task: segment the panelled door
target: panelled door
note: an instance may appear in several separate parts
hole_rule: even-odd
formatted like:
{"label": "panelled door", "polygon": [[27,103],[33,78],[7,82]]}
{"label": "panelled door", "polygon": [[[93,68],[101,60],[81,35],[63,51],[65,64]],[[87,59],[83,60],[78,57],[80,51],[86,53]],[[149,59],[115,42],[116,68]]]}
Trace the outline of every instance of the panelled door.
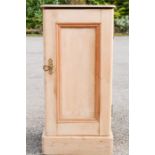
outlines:
{"label": "panelled door", "polygon": [[[52,59],[51,63],[52,65],[52,72],[45,72],[46,106],[46,117],[47,121],[45,132],[46,130],[47,135],[100,135],[108,133],[109,125],[107,122],[110,115],[110,110],[107,105],[111,102],[108,99],[110,92],[110,87],[111,81],[109,80],[107,71],[110,67],[110,54],[108,54],[109,37],[105,38],[113,31],[109,31],[113,28],[107,26],[112,24],[107,22],[106,19],[108,14],[103,16],[101,10],[66,10],[60,9],[52,10],[44,10],[44,21],[45,65]],[[105,58],[107,58],[105,63]]]}

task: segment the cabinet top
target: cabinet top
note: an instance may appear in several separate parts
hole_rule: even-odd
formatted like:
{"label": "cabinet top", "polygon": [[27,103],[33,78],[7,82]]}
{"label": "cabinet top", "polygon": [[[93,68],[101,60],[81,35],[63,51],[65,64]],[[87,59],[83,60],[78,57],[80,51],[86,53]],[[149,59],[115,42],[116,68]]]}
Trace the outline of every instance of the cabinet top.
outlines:
{"label": "cabinet top", "polygon": [[42,5],[41,7],[44,9],[111,9],[115,8],[115,5]]}

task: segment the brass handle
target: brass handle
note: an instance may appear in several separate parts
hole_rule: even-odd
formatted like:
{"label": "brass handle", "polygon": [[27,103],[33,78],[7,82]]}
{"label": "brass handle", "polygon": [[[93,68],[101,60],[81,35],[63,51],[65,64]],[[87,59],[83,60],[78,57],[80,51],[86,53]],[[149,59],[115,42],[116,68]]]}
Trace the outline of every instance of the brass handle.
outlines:
{"label": "brass handle", "polygon": [[43,68],[44,71],[48,71],[50,75],[53,73],[54,65],[53,64],[53,60],[50,58],[48,61],[48,65],[44,65]]}

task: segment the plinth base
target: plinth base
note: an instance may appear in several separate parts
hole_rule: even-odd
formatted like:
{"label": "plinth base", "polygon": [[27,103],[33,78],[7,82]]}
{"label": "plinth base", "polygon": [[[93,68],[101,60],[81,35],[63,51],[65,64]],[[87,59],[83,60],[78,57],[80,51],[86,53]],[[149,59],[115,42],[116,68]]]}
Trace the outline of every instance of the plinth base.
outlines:
{"label": "plinth base", "polygon": [[98,155],[112,155],[113,142],[113,138],[112,134],[109,136],[46,136],[43,132],[42,139],[42,150],[43,154],[58,155]]}

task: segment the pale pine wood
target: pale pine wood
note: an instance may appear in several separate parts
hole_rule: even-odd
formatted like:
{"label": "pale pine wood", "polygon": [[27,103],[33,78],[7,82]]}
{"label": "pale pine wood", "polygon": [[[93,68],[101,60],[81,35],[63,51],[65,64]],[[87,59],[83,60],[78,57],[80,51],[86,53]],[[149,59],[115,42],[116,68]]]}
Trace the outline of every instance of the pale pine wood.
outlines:
{"label": "pale pine wood", "polygon": [[[97,10],[80,10],[82,9],[78,10],[73,9],[68,10],[64,9],[56,9],[54,10],[44,9],[49,12],[48,13],[51,19],[49,19],[56,23],[100,23],[101,21],[101,16],[100,18],[101,13],[100,10],[96,9]],[[78,11],[78,14],[77,12]]]}
{"label": "pale pine wood", "polygon": [[110,10],[101,10],[101,21],[102,25],[101,36],[101,57],[100,62],[101,60],[100,69],[100,88],[101,92],[100,97],[100,120],[103,120],[101,121],[100,122],[100,135],[109,135],[109,134],[111,131],[111,113],[112,95],[112,60],[113,42],[113,11],[112,9]]}
{"label": "pale pine wood", "polygon": [[80,121],[82,122],[78,121],[80,122],[75,121],[74,123],[73,120],[70,124],[69,122],[59,123],[57,125],[57,135],[77,135],[82,136],[87,135],[91,136],[95,135],[95,136],[99,135],[99,123],[95,121],[93,122],[94,121],[90,122],[84,122]]}
{"label": "pale pine wood", "polygon": [[[58,33],[57,38],[57,83],[57,115],[58,121],[57,130],[57,134],[64,135],[99,135],[98,108],[99,101],[98,97],[100,97],[96,93],[96,89],[99,89],[98,84],[98,67],[96,61],[98,61],[99,57],[97,53],[99,53],[99,46],[97,46],[99,39],[99,29],[100,25],[98,24],[87,23],[87,24],[76,23],[72,24],[67,23],[63,24],[58,24],[57,29]],[[87,122],[83,123],[80,122]]]}
{"label": "pale pine wood", "polygon": [[111,9],[116,7],[113,5],[51,5],[45,4],[47,5],[42,5],[42,8],[47,9],[59,9],[57,8],[61,9],[59,8],[64,9]]}
{"label": "pale pine wood", "polygon": [[111,122],[112,85],[112,69],[113,19],[113,9],[109,8],[107,9],[99,8],[88,9],[76,6],[81,9],[76,9],[70,8],[70,9],[58,7],[55,9],[51,9],[48,7],[44,7],[43,14],[44,12],[44,41],[45,51],[44,60],[46,64],[49,58],[52,58],[54,63],[55,69],[52,75],[45,71],[45,111],[46,115],[45,120],[45,130],[42,138],[43,140],[43,153],[48,154],[72,154],[70,155],[90,154],[94,155],[99,154],[112,155],[112,145]]}
{"label": "pale pine wood", "polygon": [[[99,71],[99,64],[97,63],[99,59],[99,46],[97,46],[99,43],[99,32],[100,24],[82,24],[78,23],[70,24],[58,24],[58,52],[58,56],[61,59],[58,59],[57,72],[58,73],[57,78],[59,78],[57,86],[59,85],[57,96],[57,100],[61,100],[57,102],[58,108],[57,115],[58,113],[58,121],[65,121],[63,122],[72,121],[86,121],[98,119],[99,103],[99,95],[94,93],[99,91],[99,81],[98,77]],[[66,116],[68,118],[62,118]],[[58,83],[61,81],[61,84]]]}
{"label": "pale pine wood", "polygon": [[[45,62],[47,62],[49,58],[52,58],[55,66],[58,67],[57,63],[59,58],[57,50],[58,45],[58,41],[56,37],[58,32],[56,30],[56,24],[59,23],[90,23],[90,25],[98,23],[100,23],[100,11],[98,10],[86,10],[88,11],[82,10],[78,10],[78,14],[75,10],[46,10],[45,8],[44,13],[44,21],[46,28],[44,28],[45,30],[45,41],[46,45],[45,50]],[[90,135],[99,135],[99,121],[92,121],[90,124],[89,122],[85,124],[81,123],[75,125],[75,123],[67,125],[67,123],[63,124],[57,123],[57,112],[55,111],[58,111],[56,106],[59,101],[59,98],[57,98],[58,92],[57,94],[57,90],[59,87],[58,85],[60,80],[58,76],[56,76],[57,68],[56,70],[52,76],[52,77],[47,73],[45,73],[45,91],[46,103],[46,122],[45,131],[47,135],[54,135],[58,134],[69,135],[70,131],[64,130],[66,125],[66,127],[67,128],[73,128],[72,134],[82,135],[86,134],[87,129],[88,130],[87,134]],[[89,130],[90,125],[91,123],[93,127],[94,125],[94,130],[90,129]]]}
{"label": "pale pine wood", "polygon": [[[52,76],[46,72],[45,73],[45,111],[45,131],[46,135],[56,135],[56,127],[57,129],[56,120],[56,82],[56,74],[53,74]],[[43,10],[43,21],[44,47],[44,60],[45,64],[47,63],[49,58],[52,58],[55,66],[56,64],[56,49],[55,26],[55,16],[50,13],[46,10]],[[51,16],[53,16],[53,18],[51,21]]]}
{"label": "pale pine wood", "polygon": [[44,154],[62,154],[69,155],[67,154],[74,155],[112,155],[113,143],[112,138],[113,140],[112,134],[111,134],[108,136],[47,136],[44,134],[43,133],[42,140],[43,138],[42,145]]}
{"label": "pale pine wood", "polygon": [[95,87],[94,89],[95,83],[95,72],[94,74],[95,68],[95,33],[94,29],[86,28],[62,28],[60,38],[60,48],[61,54],[60,52],[61,57],[60,64],[61,62],[60,69],[60,79],[61,83],[60,90],[60,102],[61,110],[60,108],[62,120],[63,119],[76,120],[93,119],[95,115],[95,108],[94,110],[95,104]]}

